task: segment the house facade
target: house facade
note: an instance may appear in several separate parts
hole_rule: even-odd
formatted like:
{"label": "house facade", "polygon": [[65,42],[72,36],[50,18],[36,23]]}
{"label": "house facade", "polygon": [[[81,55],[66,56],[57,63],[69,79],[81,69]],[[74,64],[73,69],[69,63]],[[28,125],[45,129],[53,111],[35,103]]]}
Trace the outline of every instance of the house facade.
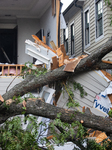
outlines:
{"label": "house facade", "polygon": [[[61,30],[61,35],[60,33],[61,39],[61,44],[65,44],[66,53],[72,58],[83,54],[84,52],[90,55],[96,51],[97,51],[99,47],[109,40],[109,39],[112,35],[112,26],[110,26],[110,22],[111,22],[110,16],[112,12],[108,6],[107,8],[107,6],[103,0],[74,0],[63,13],[63,15],[65,19],[67,27],[65,29]],[[91,111],[93,113],[100,116],[106,116],[110,106],[108,108],[107,105],[107,101],[109,105],[112,103],[110,98],[109,97],[109,102],[106,98],[106,104],[99,104],[98,102],[103,99],[101,95],[99,94],[103,91],[109,86],[109,82],[105,80],[105,78],[101,71],[95,71],[90,71],[79,74],[69,80],[69,86],[72,90],[74,94],[74,98],[79,104],[78,110],[81,111],[85,108],[89,108]],[[68,98],[69,98],[67,91],[65,89],[65,94],[62,93],[57,103],[57,106],[66,108],[67,109]],[[84,89],[87,93],[87,95],[82,98],[79,91],[74,89],[73,84],[75,83],[79,83]],[[97,102],[97,97],[99,98]]]}
{"label": "house facade", "polygon": [[[25,53],[25,43],[26,39],[30,40],[34,42],[32,35],[34,35],[38,36],[40,40],[43,40],[43,36],[47,37],[46,38],[46,43],[49,47],[51,39],[56,45],[58,42],[58,34],[59,34],[58,30],[60,6],[60,0],[9,0],[7,1],[0,1],[0,85],[1,83],[0,90],[0,94],[3,95],[4,93],[16,84],[21,82],[23,79],[19,77],[16,78],[10,86],[9,85],[14,78],[22,69],[23,65],[24,66],[25,62],[29,62],[33,63],[34,62],[34,58],[29,55]],[[10,87],[7,90],[8,86]],[[6,71],[7,73],[4,72]]]}
{"label": "house facade", "polygon": [[[14,63],[23,64],[28,61],[33,62],[33,58],[25,54],[25,40],[28,39],[34,41],[31,35],[37,35],[42,40],[42,36],[46,36],[46,43],[50,46],[49,42],[52,40],[56,43],[57,36],[56,33],[58,29],[57,28],[57,17],[58,19],[57,12],[57,8],[56,4],[61,1],[51,0],[40,0],[42,1],[36,0],[28,0],[20,1],[16,0],[12,1],[13,0],[10,0],[6,1],[0,1],[0,45],[4,50],[8,57],[11,63]],[[3,63],[7,63],[7,59],[4,56],[3,52],[0,49],[0,62]]]}
{"label": "house facade", "polygon": [[66,22],[67,28],[63,30],[61,30],[61,43],[64,43],[65,45],[66,51],[68,54],[68,55],[73,57],[76,56],[80,55],[84,52],[86,52],[90,54],[96,51],[96,49],[108,40],[112,35],[112,26],[110,26],[110,16],[112,13],[112,12],[109,7],[108,8],[103,0],[87,0],[83,1],[78,0],[74,0],[63,13],[64,17]]}

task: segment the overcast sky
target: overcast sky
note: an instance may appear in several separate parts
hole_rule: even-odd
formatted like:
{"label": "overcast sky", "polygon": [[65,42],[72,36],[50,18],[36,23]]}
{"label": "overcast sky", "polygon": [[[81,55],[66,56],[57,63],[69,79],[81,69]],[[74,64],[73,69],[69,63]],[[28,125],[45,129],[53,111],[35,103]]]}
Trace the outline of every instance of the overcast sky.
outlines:
{"label": "overcast sky", "polygon": [[63,2],[62,12],[66,9],[73,0],[61,0],[62,4]]}

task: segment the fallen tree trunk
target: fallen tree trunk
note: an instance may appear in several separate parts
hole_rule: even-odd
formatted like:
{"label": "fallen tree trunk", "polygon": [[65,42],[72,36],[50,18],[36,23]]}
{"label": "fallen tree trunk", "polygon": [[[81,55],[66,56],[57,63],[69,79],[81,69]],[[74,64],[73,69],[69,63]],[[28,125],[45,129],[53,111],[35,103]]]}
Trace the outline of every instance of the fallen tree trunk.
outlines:
{"label": "fallen tree trunk", "polygon": [[112,50],[112,39],[109,39],[109,40],[97,49],[95,53],[92,54],[86,58],[82,60],[81,61],[77,66],[74,72],[75,73],[65,72],[63,71],[64,67],[65,66],[63,66],[59,68],[49,72],[44,75],[38,76],[40,77],[32,76],[31,76],[27,78],[22,82],[16,85],[6,93],[3,96],[4,99],[6,100],[10,98],[13,98],[13,96],[17,96],[19,95],[21,96],[28,92],[32,91],[32,90],[37,88],[54,82],[60,80],[62,80],[68,77],[69,76],[74,76],[75,74],[90,70],[107,69],[112,69],[112,65],[108,64],[105,64],[101,62],[101,58],[103,57]]}
{"label": "fallen tree trunk", "polygon": [[[112,121],[110,120],[106,120],[105,118],[98,116],[84,113],[84,114],[81,113],[76,111],[72,111],[62,108],[56,107],[52,105],[46,103],[39,99],[38,99],[34,101],[32,100],[27,100],[26,105],[26,114],[32,114],[38,116],[40,116],[51,119],[55,119],[56,118],[58,113],[61,113],[61,118],[60,116],[61,121],[71,124],[72,122],[77,121],[81,122],[83,125],[84,126],[88,128],[92,128],[98,130],[104,131],[109,133],[112,134]],[[4,104],[0,105],[0,124],[4,122],[10,117],[18,115],[21,115],[24,110],[23,108],[23,104],[22,103],[16,104],[16,102],[12,101],[7,109]]]}

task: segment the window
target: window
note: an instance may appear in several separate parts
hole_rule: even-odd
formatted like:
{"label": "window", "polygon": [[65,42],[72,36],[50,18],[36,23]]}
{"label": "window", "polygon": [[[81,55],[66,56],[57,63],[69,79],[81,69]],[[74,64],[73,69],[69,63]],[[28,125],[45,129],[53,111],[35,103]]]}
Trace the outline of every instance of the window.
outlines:
{"label": "window", "polygon": [[84,14],[85,14],[85,46],[87,46],[90,42],[90,26],[89,13],[89,9],[87,9]]}
{"label": "window", "polygon": [[66,52],[67,54],[68,52],[68,26],[65,30],[64,28],[64,44]]}
{"label": "window", "polygon": [[75,52],[74,51],[74,24],[72,24],[71,27],[71,54],[72,56]]}
{"label": "window", "polygon": [[96,38],[101,37],[99,36],[103,35],[103,14],[102,16],[103,10],[103,1],[101,0],[95,0],[95,4],[96,8],[95,7],[96,11]]}

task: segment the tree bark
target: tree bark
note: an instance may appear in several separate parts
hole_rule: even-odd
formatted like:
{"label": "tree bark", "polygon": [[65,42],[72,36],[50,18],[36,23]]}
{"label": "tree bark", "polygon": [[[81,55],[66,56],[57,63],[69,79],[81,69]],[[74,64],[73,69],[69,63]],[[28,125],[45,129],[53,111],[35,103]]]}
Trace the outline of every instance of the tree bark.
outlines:
{"label": "tree bark", "polygon": [[[58,113],[61,113],[61,117],[60,118],[62,122],[65,122],[70,124],[75,121],[83,122],[83,124],[82,125],[88,128],[92,128],[98,130],[104,131],[109,133],[112,134],[112,121],[99,116],[84,113],[84,114],[81,113],[76,111],[72,111],[62,108],[56,107],[52,105],[46,103],[39,99],[38,99],[34,101],[32,100],[27,100],[26,105],[26,114],[32,114],[37,116],[41,116],[47,118],[52,119],[54,120],[57,116]],[[16,104],[16,102],[11,102],[11,103],[7,109],[4,104],[0,105],[0,124],[3,123],[10,117],[18,115],[21,115],[24,110],[23,109],[23,105],[22,103]]]}
{"label": "tree bark", "polygon": [[77,66],[74,72],[75,73],[65,72],[63,71],[64,67],[65,66],[63,66],[59,68],[49,72],[44,75],[38,76],[40,77],[32,76],[31,76],[27,78],[22,82],[16,85],[6,93],[3,96],[4,99],[6,100],[12,98],[14,97],[12,96],[16,96],[20,95],[21,96],[28,92],[29,92],[39,87],[41,87],[48,84],[52,83],[59,80],[62,80],[68,77],[69,76],[74,76],[75,74],[90,70],[108,69],[112,69],[112,65],[103,63],[101,62],[101,58],[103,57],[112,50],[112,39],[109,39],[109,40],[97,49],[95,50],[97,51],[86,58],[80,61],[80,62]]}

